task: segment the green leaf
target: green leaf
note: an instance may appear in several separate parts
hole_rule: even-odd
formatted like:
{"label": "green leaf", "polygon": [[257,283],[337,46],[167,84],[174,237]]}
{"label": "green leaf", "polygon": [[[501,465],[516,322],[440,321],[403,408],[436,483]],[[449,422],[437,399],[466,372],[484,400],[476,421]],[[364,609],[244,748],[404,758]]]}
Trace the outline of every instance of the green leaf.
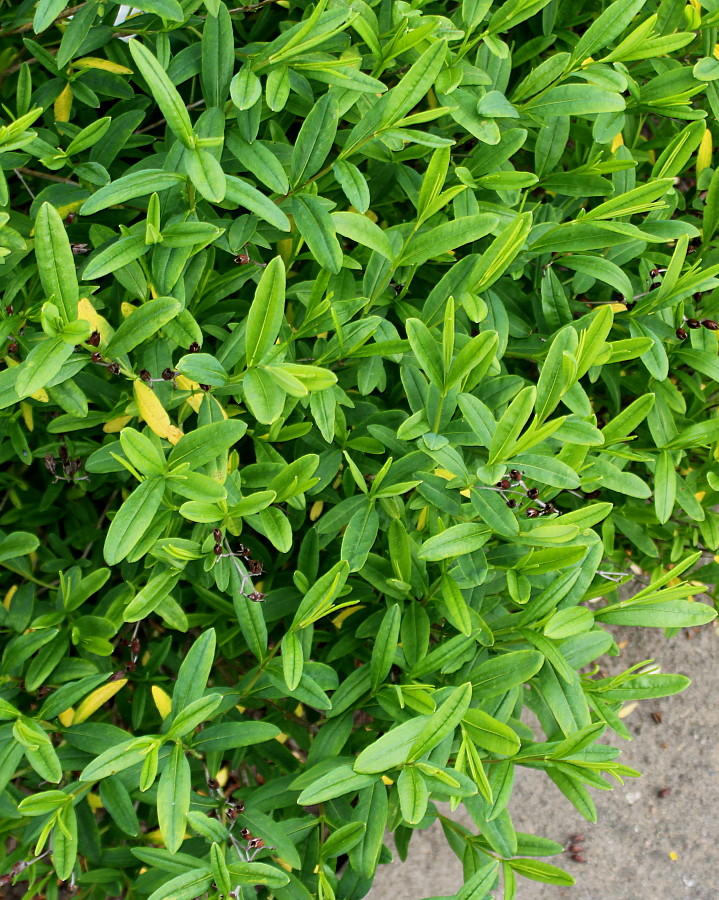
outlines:
{"label": "green leaf", "polygon": [[151,337],[167,323],[177,316],[182,307],[178,301],[171,297],[159,297],[144,304],[124,320],[111,339],[106,349],[107,355],[112,357],[127,353]]}
{"label": "green leaf", "polygon": [[462,718],[462,728],[474,743],[492,753],[508,756],[514,756],[520,749],[520,740],[517,734],[509,726],[479,709],[468,709]]}
{"label": "green leaf", "polygon": [[104,249],[93,255],[83,270],[82,276],[85,281],[97,279],[102,277],[128,265],[148,252],[150,248],[145,241],[144,235],[133,235],[120,238],[112,243]]}
{"label": "green leaf", "polygon": [[416,761],[430,751],[446,737],[453,732],[464,716],[467,711],[472,698],[472,683],[466,683],[456,688],[434,713],[430,716],[422,730],[414,741],[407,759],[409,763]]}
{"label": "green leaf", "polygon": [[183,157],[183,164],[187,173],[190,183],[194,185],[202,197],[213,203],[221,203],[225,197],[227,190],[227,183],[225,174],[220,163],[206,150],[200,149],[187,149]]}
{"label": "green leaf", "polygon": [[420,319],[410,318],[405,323],[408,338],[413,352],[422,370],[432,384],[438,387],[444,384],[444,367],[440,346],[427,327]]}
{"label": "green leaf", "polygon": [[173,448],[168,458],[168,467],[175,468],[187,463],[192,471],[196,471],[218,455],[234,445],[243,436],[247,429],[246,423],[233,419],[228,419],[201,426],[183,436]]}
{"label": "green leaf", "polygon": [[23,397],[31,395],[50,384],[60,371],[73,352],[73,346],[59,337],[42,340],[31,350],[26,359],[19,369],[15,386],[18,396]]}
{"label": "green leaf", "polygon": [[574,885],[575,880],[570,874],[559,868],[539,860],[529,859],[514,859],[509,861],[509,864],[513,870],[517,872],[524,877],[539,882],[564,886]]}
{"label": "green leaf", "polygon": [[180,173],[170,172],[159,169],[145,169],[121,177],[102,187],[83,203],[80,210],[82,215],[90,215],[105,209],[152,193],[164,191],[184,182],[184,177]]}
{"label": "green leaf", "polygon": [[264,221],[281,231],[290,232],[291,224],[285,213],[272,201],[254,187],[236,176],[226,175],[225,179],[226,183],[225,200],[230,201],[244,207]]}
{"label": "green leaf", "polygon": [[656,515],[661,524],[667,523],[673,511],[676,498],[676,486],[675,467],[671,452],[664,450],[659,453],[654,474],[654,499]]}
{"label": "green leaf", "polygon": [[300,793],[297,799],[298,805],[306,806],[325,802],[332,799],[356,792],[372,785],[377,779],[376,774],[361,774],[357,772],[349,765],[337,765],[331,770],[317,779]]}
{"label": "green leaf", "polygon": [[294,188],[303,184],[320,170],[328,155],[334,142],[339,120],[339,111],[334,93],[326,92],[316,103],[305,119],[294,143],[291,166],[291,183]]}
{"label": "green leaf", "polygon": [[351,212],[333,212],[331,216],[336,232],[352,240],[377,252],[386,259],[391,261],[393,257],[393,252],[388,239],[384,231],[366,216]]}
{"label": "green leaf", "polygon": [[166,19],[177,22],[182,22],[185,18],[181,5],[175,0],[139,0],[134,7],[145,12],[154,14]]}
{"label": "green leaf", "polygon": [[292,211],[299,231],[302,237],[306,242],[311,253],[320,265],[334,274],[338,274],[341,270],[343,258],[342,250],[336,236],[336,230],[332,217],[318,198],[309,194],[298,194],[293,197],[292,204]]}
{"label": "green leaf", "polygon": [[523,105],[524,111],[546,120],[558,116],[577,116],[582,117],[594,115],[599,113],[620,112],[625,109],[625,100],[621,95],[592,84],[568,84],[551,88],[535,99]]}
{"label": "green leaf", "polygon": [[384,615],[375,639],[370,662],[371,688],[373,693],[376,693],[383,683],[390,670],[396,656],[401,622],[401,610],[397,604],[393,604]]}
{"label": "green leaf", "polygon": [[173,748],[159,781],[157,795],[158,822],[165,846],[171,854],[176,853],[183,843],[191,797],[192,786],[190,768],[182,744],[178,742]]}
{"label": "green leaf", "polygon": [[202,697],[209,677],[214,659],[216,647],[216,637],[215,630],[211,628],[204,632],[193,644],[180,666],[176,683],[173,691],[171,711],[170,715],[174,718],[194,702]]}
{"label": "green leaf", "polygon": [[334,601],[341,592],[349,574],[349,564],[345,561],[340,561],[316,581],[312,587],[306,592],[295,613],[292,624],[292,628],[303,628],[324,615],[330,610]]}
{"label": "green leaf", "polygon": [[0,563],[13,559],[28,555],[36,550],[39,546],[40,542],[36,535],[26,532],[14,532],[0,540]]}
{"label": "green leaf", "polygon": [[444,531],[426,540],[420,549],[419,554],[420,559],[432,562],[450,558],[456,558],[479,549],[488,541],[491,535],[491,530],[486,525],[480,524],[464,523],[449,527]]}
{"label": "green leaf", "polygon": [[395,727],[364,749],[357,758],[354,765],[354,772],[367,775],[378,774],[399,766],[404,765],[416,740],[423,730],[428,717],[418,717],[407,721]]}
{"label": "green leaf", "polygon": [[498,422],[489,447],[489,465],[507,459],[512,447],[515,443],[522,429],[527,422],[534,408],[537,394],[537,389],[533,386],[527,386],[520,391],[509,406]]}
{"label": "green leaf", "polygon": [[278,336],[284,315],[285,293],[285,268],[282,259],[278,256],[272,259],[265,269],[260,280],[248,315],[245,335],[247,364],[250,367],[263,358],[274,344]]}
{"label": "green leaf", "polygon": [[170,128],[181,143],[190,150],[193,146],[193,130],[188,112],[182,99],[157,59],[150,51],[135,39],[131,38],[128,43],[129,50],[136,65],[148,85]]}
{"label": "green leaf", "polygon": [[300,683],[303,673],[304,661],[302,645],[295,632],[291,631],[284,635],[282,642],[282,663],[284,679],[290,692],[294,692]]}
{"label": "green leaf", "polygon": [[192,871],[183,873],[166,882],[151,894],[148,900],[192,900],[206,891],[212,882],[213,878],[212,870],[206,866],[198,866]]}
{"label": "green leaf", "polygon": [[611,43],[630,25],[634,18],[645,4],[647,0],[615,0],[595,19],[591,23],[575,46],[572,55],[572,60],[580,62]]}
{"label": "green leaf", "polygon": [[41,205],[35,221],[35,252],[40,280],[47,299],[55,303],[60,310],[64,322],[71,322],[77,320],[77,306],[79,298],[79,291],[73,256],[62,219],[54,206],[47,202]]}
{"label": "green leaf", "polygon": [[398,265],[407,266],[418,266],[431,259],[475,241],[489,233],[497,224],[497,217],[491,214],[478,214],[457,219],[443,223],[418,235],[407,245],[398,261]]}
{"label": "green leaf", "polygon": [[130,495],[113,518],[107,533],[104,545],[104,557],[107,565],[115,565],[125,559],[137,545],[148,529],[161,505],[164,493],[164,481],[158,477],[152,477],[143,482]]}
{"label": "green leaf", "polygon": [[429,793],[426,783],[421,773],[413,766],[406,766],[402,771],[397,781],[397,787],[402,817],[411,825],[417,825],[422,821],[427,809]]}

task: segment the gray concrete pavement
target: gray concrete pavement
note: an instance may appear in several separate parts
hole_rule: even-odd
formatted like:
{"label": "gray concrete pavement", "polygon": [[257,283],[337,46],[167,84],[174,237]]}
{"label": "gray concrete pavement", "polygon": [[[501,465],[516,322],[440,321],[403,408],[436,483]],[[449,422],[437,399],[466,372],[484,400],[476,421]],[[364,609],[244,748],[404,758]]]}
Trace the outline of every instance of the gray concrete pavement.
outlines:
{"label": "gray concrete pavement", "polygon": [[[717,848],[719,805],[719,632],[714,624],[689,630],[667,642],[660,629],[614,629],[618,641],[627,643],[619,660],[607,659],[607,669],[614,672],[651,657],[667,672],[685,673],[694,682],[687,691],[674,697],[642,702],[624,719],[634,737],[631,743],[611,735],[611,743],[623,749],[622,761],[646,774],[640,779],[630,779],[610,792],[592,791],[600,815],[597,825],[588,824],[540,771],[520,769],[510,809],[516,829],[549,837],[565,845],[572,834],[579,831],[586,836],[586,864],[573,863],[568,854],[546,859],[572,873],[577,885],[565,888],[518,879],[517,900],[719,900],[719,852]],[[413,836],[407,862],[384,865],[369,896],[370,900],[413,900],[456,893],[462,883],[461,865],[448,849],[439,825]],[[454,815],[470,828],[475,828],[468,816],[458,810]],[[667,797],[659,798],[659,790],[671,789]],[[655,722],[653,711],[662,718]]]}

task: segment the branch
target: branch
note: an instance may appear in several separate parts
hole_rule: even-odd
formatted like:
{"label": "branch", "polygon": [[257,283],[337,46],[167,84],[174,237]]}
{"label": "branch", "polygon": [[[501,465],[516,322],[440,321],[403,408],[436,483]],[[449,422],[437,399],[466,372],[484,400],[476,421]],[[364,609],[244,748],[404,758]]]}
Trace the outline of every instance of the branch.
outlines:
{"label": "branch", "polygon": [[[86,5],[86,3],[82,3],[80,4],[66,9],[57,16],[52,24],[72,16]],[[0,33],[0,37],[2,37],[27,32],[33,30],[33,22],[27,23],[14,29]]]}

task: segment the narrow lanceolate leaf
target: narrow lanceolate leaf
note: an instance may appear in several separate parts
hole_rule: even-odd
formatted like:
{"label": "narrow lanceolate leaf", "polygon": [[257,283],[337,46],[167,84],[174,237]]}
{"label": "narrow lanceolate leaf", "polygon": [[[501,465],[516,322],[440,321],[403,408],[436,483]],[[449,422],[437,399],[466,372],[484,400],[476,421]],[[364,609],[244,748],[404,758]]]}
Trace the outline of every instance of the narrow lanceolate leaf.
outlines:
{"label": "narrow lanceolate leaf", "polygon": [[125,354],[148,339],[176,316],[182,308],[181,304],[172,297],[162,297],[147,302],[124,320],[109,342],[106,352],[109,357]]}
{"label": "narrow lanceolate leaf", "polygon": [[110,524],[105,541],[104,556],[108,565],[114,565],[122,561],[140,541],[151,524],[162,502],[165,486],[163,478],[155,477],[146,480],[136,488],[122,505]]}
{"label": "narrow lanceolate leaf", "polygon": [[443,740],[447,735],[451,734],[461,721],[468,709],[472,698],[472,684],[468,682],[456,688],[452,693],[430,717],[412,745],[407,761],[412,763],[427,753]]}
{"label": "narrow lanceolate leaf", "polygon": [[158,822],[165,845],[171,854],[175,854],[183,843],[191,796],[191,780],[190,767],[182,745],[179,741],[174,747],[159,781],[157,799]]}
{"label": "narrow lanceolate leaf", "polygon": [[225,199],[240,205],[281,231],[291,231],[291,224],[285,213],[271,200],[250,184],[235,176],[226,175],[226,182]]}
{"label": "narrow lanceolate leaf", "polygon": [[283,675],[289,691],[291,692],[295,691],[301,681],[304,665],[303,647],[295,631],[290,631],[284,637],[282,643],[282,659]]}
{"label": "narrow lanceolate leaf", "polygon": [[401,614],[400,607],[394,603],[385,614],[379,627],[373,648],[370,664],[371,685],[373,692],[378,690],[389,672],[394,661],[397,650],[399,633],[401,621]]}
{"label": "narrow lanceolate leaf", "polygon": [[328,92],[323,95],[310,112],[305,120],[295,141],[292,158],[291,177],[293,187],[302,184],[319,171],[331,149],[337,129],[339,115],[335,95]]}
{"label": "narrow lanceolate leaf", "polygon": [[668,521],[673,511],[676,497],[676,490],[677,480],[672,451],[663,450],[659,454],[654,475],[654,494],[655,510],[660,523],[664,524]]}
{"label": "narrow lanceolate leaf", "polygon": [[247,365],[252,366],[262,359],[274,344],[278,336],[284,314],[285,294],[285,268],[281,257],[275,256],[265,268],[259,283],[247,318],[246,333],[246,349]]}
{"label": "narrow lanceolate leaf", "polygon": [[489,448],[489,465],[507,458],[507,456],[533,411],[537,393],[537,389],[532,386],[527,386],[517,395],[500,419],[498,423]]}
{"label": "narrow lanceolate leaf", "polygon": [[155,192],[159,193],[182,183],[185,179],[181,174],[160,169],[148,169],[123,176],[97,190],[90,198],[85,201],[80,209],[81,215],[90,215],[105,209]]}
{"label": "narrow lanceolate leaf", "polygon": [[59,309],[65,322],[74,321],[77,317],[77,306],[79,298],[79,291],[74,259],[62,218],[53,205],[45,201],[40,208],[35,223],[35,250],[40,280],[47,299],[52,300]]}
{"label": "narrow lanceolate leaf", "polygon": [[424,817],[428,803],[429,792],[425,781],[421,773],[413,766],[408,766],[403,769],[397,782],[397,787],[402,815],[410,825],[418,825]]}
{"label": "narrow lanceolate leaf", "polygon": [[149,50],[133,38],[129,42],[129,48],[134,61],[139,71],[147,83],[170,128],[181,143],[188,148],[193,148],[193,130],[189,114],[181,97],[158,60]]}

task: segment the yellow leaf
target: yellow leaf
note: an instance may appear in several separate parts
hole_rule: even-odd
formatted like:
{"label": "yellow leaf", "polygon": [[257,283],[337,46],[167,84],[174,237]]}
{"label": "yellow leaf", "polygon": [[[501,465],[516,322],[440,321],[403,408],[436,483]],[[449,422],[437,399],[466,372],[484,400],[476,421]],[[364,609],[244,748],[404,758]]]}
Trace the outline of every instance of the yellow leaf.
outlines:
{"label": "yellow leaf", "polygon": [[87,797],[88,804],[93,811],[96,811],[103,808],[101,799],[98,794],[90,792]]}
{"label": "yellow leaf", "polygon": [[58,718],[65,727],[69,727],[73,724],[75,713],[74,707],[70,707],[58,715]]}
{"label": "yellow leaf", "polygon": [[106,345],[114,333],[114,330],[108,321],[96,311],[89,298],[81,298],[78,302],[78,318],[89,323],[92,329],[100,334],[101,342],[101,346]]}
{"label": "yellow leaf", "polygon": [[136,311],[137,307],[125,301],[123,301],[120,308],[122,316],[126,318]]}
{"label": "yellow leaf", "polygon": [[170,696],[160,687],[156,685],[152,685],[151,691],[154,702],[163,720],[170,714],[172,702]]}
{"label": "yellow leaf", "polygon": [[706,496],[706,492],[704,491],[700,491],[695,493],[695,498],[699,501],[701,502],[704,498]]}
{"label": "yellow leaf", "polygon": [[719,59],[719,43],[717,44],[716,44],[714,49],[713,52],[713,56],[718,59]]}
{"label": "yellow leaf", "polygon": [[105,59],[90,57],[84,57],[84,58],[73,61],[72,65],[77,67],[86,68],[101,69],[116,74],[133,74],[133,70],[127,67]]}
{"label": "yellow leaf", "polygon": [[145,421],[152,431],[162,438],[165,438],[175,445],[184,434],[177,426],[172,424],[168,414],[157,396],[147,384],[138,379],[134,381],[133,388],[135,399],[140,417]]}
{"label": "yellow leaf", "polygon": [[614,153],[618,148],[624,144],[623,134],[620,131],[613,139],[611,147],[611,152]]}
{"label": "yellow leaf", "polygon": [[416,528],[417,531],[420,531],[424,529],[426,523],[428,512],[428,507],[423,507],[419,515]]}
{"label": "yellow leaf", "polygon": [[79,724],[83,722],[96,711],[107,702],[127,684],[128,679],[125,678],[102,685],[85,698],[76,710],[73,720],[73,724]]}
{"label": "yellow leaf", "polygon": [[318,519],[322,512],[324,504],[323,501],[315,501],[312,505],[309,516],[310,520],[314,522]]}
{"label": "yellow leaf", "polygon": [[289,736],[286,733],[282,733],[275,736],[275,741],[276,739],[279,743],[283,744],[287,741]]}
{"label": "yellow leaf", "polygon": [[[434,474],[447,480],[454,479],[455,475],[447,469],[439,468],[434,470]],[[470,497],[472,493],[468,490],[464,490],[459,493],[465,497]]]}
{"label": "yellow leaf", "polygon": [[224,787],[227,783],[229,779],[230,771],[228,766],[224,766],[223,768],[219,770],[215,776],[215,779],[221,787]]}
{"label": "yellow leaf", "polygon": [[129,415],[116,417],[110,420],[103,425],[103,431],[106,433],[117,433],[121,431],[133,417]]}
{"label": "yellow leaf", "polygon": [[56,122],[64,122],[69,121],[73,97],[71,87],[68,82],[65,87],[54,102],[54,117]]}
{"label": "yellow leaf", "polygon": [[696,173],[697,178],[701,175],[702,171],[711,166],[713,151],[711,130],[707,129],[704,134],[697,152]]}
{"label": "yellow leaf", "polygon": [[612,312],[624,312],[627,308],[625,304],[621,303],[614,303],[610,305],[610,309],[611,307]]}
{"label": "yellow leaf", "polygon": [[582,66],[586,66],[592,64],[594,61],[593,57],[589,56],[582,62]]}
{"label": "yellow leaf", "polygon": [[382,780],[385,785],[390,786],[395,782],[387,776],[383,774],[382,779]]}
{"label": "yellow leaf", "polygon": [[343,610],[332,620],[332,624],[338,629],[340,629],[347,618],[358,610],[363,608],[363,604],[359,604],[352,607],[348,607]]}
{"label": "yellow leaf", "polygon": [[17,585],[12,585],[7,592],[5,596],[3,601],[3,605],[6,610],[9,610],[11,607],[12,598],[17,590]]}
{"label": "yellow leaf", "polygon": [[34,430],[33,415],[33,407],[25,401],[20,401],[20,407],[22,416],[28,431],[32,432]]}
{"label": "yellow leaf", "polygon": [[175,381],[178,389],[193,392],[190,397],[186,398],[186,403],[192,408],[195,413],[198,413],[202,402],[202,393],[198,383],[192,381],[185,376],[181,374],[176,376]]}

